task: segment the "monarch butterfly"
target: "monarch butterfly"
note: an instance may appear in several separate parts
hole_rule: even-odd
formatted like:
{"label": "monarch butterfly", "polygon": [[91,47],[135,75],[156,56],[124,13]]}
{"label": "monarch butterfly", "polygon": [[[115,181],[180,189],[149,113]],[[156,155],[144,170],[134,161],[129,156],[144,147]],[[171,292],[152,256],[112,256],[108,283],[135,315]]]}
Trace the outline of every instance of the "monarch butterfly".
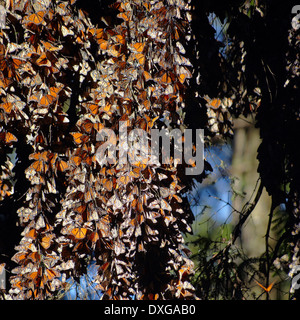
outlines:
{"label": "monarch butterfly", "polygon": [[75,238],[78,239],[82,239],[86,237],[87,229],[85,228],[79,228],[75,227],[77,228],[72,229],[71,234],[74,235]]}
{"label": "monarch butterfly", "polygon": [[32,168],[37,172],[44,172],[47,170],[43,170],[48,166],[44,166],[44,165],[42,161],[36,161],[31,165],[31,169]]}
{"label": "monarch butterfly", "polygon": [[43,151],[45,152],[40,153],[42,152],[33,153],[29,155],[29,160],[38,160],[47,161],[48,159],[48,151]]}
{"label": "monarch butterfly", "polygon": [[185,78],[191,78],[192,76],[191,72],[185,67],[183,66],[178,66],[180,67],[176,67],[176,73],[179,74],[179,80],[184,82]]}
{"label": "monarch butterfly", "polygon": [[108,46],[108,41],[103,39],[97,39],[97,41],[101,50],[107,50]]}
{"label": "monarch butterfly", "polygon": [[270,292],[274,284],[274,282],[273,282],[266,288],[261,284],[257,281],[255,279],[255,281],[264,291],[269,292]]}
{"label": "monarch butterfly", "polygon": [[172,211],[172,208],[171,207],[166,200],[162,199],[161,200],[161,207],[163,210]]}
{"label": "monarch butterfly", "polygon": [[[41,40],[41,42],[44,46],[44,48],[48,51],[57,51],[61,50],[63,46],[61,45],[57,46],[59,47],[53,45],[49,42]],[[42,51],[44,51],[43,49]]]}
{"label": "monarch butterfly", "polygon": [[127,13],[123,12],[119,14],[118,13],[117,17],[123,19],[125,21],[130,21],[131,19]]}
{"label": "monarch butterfly", "polygon": [[27,277],[32,280],[36,282],[38,281],[38,279],[41,275],[41,269],[40,267],[38,271],[31,272]]}
{"label": "monarch butterfly", "polygon": [[43,276],[49,279],[47,280],[51,280],[55,277],[61,276],[60,275],[60,273],[58,271],[51,269],[46,269],[46,274]]}
{"label": "monarch butterfly", "polygon": [[109,115],[110,115],[113,113],[109,110],[111,110],[112,105],[108,103],[104,106],[102,108],[101,106],[101,111],[102,111],[108,114]]}
{"label": "monarch butterfly", "polygon": [[140,213],[144,212],[143,203],[143,199],[139,197],[137,201],[137,203],[136,207],[138,212]]}
{"label": "monarch butterfly", "polygon": [[35,263],[39,261],[40,259],[40,254],[37,252],[30,252],[32,253],[28,254],[27,258],[31,260],[31,261]]}
{"label": "monarch butterfly", "polygon": [[103,188],[107,190],[108,191],[112,191],[113,187],[113,183],[112,180],[107,179],[103,179],[102,182],[102,184]]}
{"label": "monarch butterfly", "polygon": [[140,42],[136,43],[131,46],[134,52],[138,53],[142,53],[144,49],[145,45],[145,43],[138,43]]}
{"label": "monarch butterfly", "polygon": [[98,122],[94,124],[93,125],[95,129],[95,130],[99,131],[104,128],[104,125],[101,123]]}
{"label": "monarch butterfly", "polygon": [[49,89],[50,95],[54,97],[55,98],[57,98],[59,92],[62,90],[63,86],[62,84],[59,84],[58,87],[50,87]]}
{"label": "monarch butterfly", "polygon": [[75,165],[77,168],[80,164],[82,159],[80,158],[82,157],[76,156],[72,156],[71,159],[72,163],[75,164]]}
{"label": "monarch butterfly", "polygon": [[16,72],[19,68],[24,62],[25,61],[18,58],[11,58],[9,59],[0,61],[0,69],[3,73],[5,77],[9,79],[15,76],[19,82],[19,76]]}
{"label": "monarch butterfly", "polygon": [[68,168],[68,163],[66,161],[62,160],[61,160],[57,162],[57,167],[59,171],[63,172],[67,170]]}
{"label": "monarch butterfly", "polygon": [[40,228],[44,228],[46,226],[44,218],[42,214],[40,214],[37,220],[35,228],[37,229],[35,230],[39,230]]}
{"label": "monarch butterfly", "polygon": [[130,182],[131,178],[127,175],[122,175],[124,176],[119,177],[117,181],[119,184],[126,185]]}
{"label": "monarch butterfly", "polygon": [[[130,153],[128,153],[129,158],[131,165],[136,167],[142,170],[143,170],[147,167],[148,161],[148,157],[144,157],[144,158],[140,160],[142,161],[135,161],[134,156],[132,158]],[[130,175],[133,176],[135,175]]]}
{"label": "monarch butterfly", "polygon": [[49,234],[51,235],[44,236],[41,240],[40,244],[46,249],[48,249],[50,247],[52,239],[53,239],[54,235],[53,234]]}
{"label": "monarch butterfly", "polygon": [[81,144],[83,141],[85,136],[81,133],[77,132],[72,132],[71,134],[73,137],[76,144]]}
{"label": "monarch butterfly", "polygon": [[145,55],[140,53],[138,53],[134,55],[134,57],[138,62],[140,65],[144,65],[145,63]]}
{"label": "monarch butterfly", "polygon": [[98,113],[98,109],[99,109],[98,105],[94,104],[87,104],[88,111],[92,113],[94,115],[96,115]]}
{"label": "monarch butterfly", "polygon": [[44,51],[36,61],[36,64],[39,66],[44,66],[51,67],[51,63],[49,59],[48,61],[48,59],[45,52]]}
{"label": "monarch butterfly", "polygon": [[108,200],[107,205],[108,206],[113,206],[113,210],[117,210],[122,208],[123,207],[123,203],[119,200],[119,198],[116,194],[114,195]]}
{"label": "monarch butterfly", "polygon": [[121,47],[118,43],[117,45],[113,45],[108,48],[108,52],[110,52],[113,57],[119,57],[121,54]]}
{"label": "monarch butterfly", "polygon": [[209,98],[206,94],[206,96],[204,96],[204,98],[207,102],[207,106],[208,106],[214,109],[218,109],[219,108],[221,104],[221,100],[218,98],[211,98],[213,99]]}
{"label": "monarch butterfly", "polygon": [[91,133],[92,130],[94,126],[94,124],[88,120],[84,121],[81,125],[81,127],[85,132],[90,133]]}
{"label": "monarch butterfly", "polygon": [[146,71],[144,71],[143,74],[144,78],[146,82],[153,79],[152,78],[152,77],[150,73]]}
{"label": "monarch butterfly", "polygon": [[91,233],[91,234],[89,238],[93,243],[96,243],[99,239],[100,238],[98,232],[95,232]]}
{"label": "monarch butterfly", "polygon": [[11,61],[11,65],[14,70],[18,69],[23,63],[24,65],[24,59],[14,58],[12,58]]}
{"label": "monarch butterfly", "polygon": [[11,80],[7,77],[4,78],[0,77],[3,79],[0,79],[0,88],[7,88],[11,82]]}
{"label": "monarch butterfly", "polygon": [[158,174],[158,177],[160,181],[164,179],[167,179],[168,177],[168,176],[162,173],[158,173],[160,172],[156,173]]}
{"label": "monarch butterfly", "polygon": [[36,240],[37,234],[37,233],[35,229],[31,229],[25,236],[34,240],[35,238]]}
{"label": "monarch butterfly", "polygon": [[74,32],[70,29],[69,29],[64,26],[63,27],[62,25],[61,30],[63,37],[65,37],[69,35],[74,35]]}
{"label": "monarch butterfly", "polygon": [[6,145],[7,144],[11,144],[10,143],[18,141],[18,140],[12,133],[8,132],[0,132],[0,141],[4,141]]}
{"label": "monarch butterfly", "polygon": [[179,65],[192,66],[191,62],[186,58],[176,52],[175,51],[174,56],[175,62]]}
{"label": "monarch butterfly", "polygon": [[185,74],[181,74],[178,76],[178,80],[183,84],[185,80],[186,77]]}
{"label": "monarch butterfly", "polygon": [[41,106],[48,107],[56,100],[55,97],[51,96],[53,95],[48,94],[43,96],[42,96],[39,102],[40,107]]}
{"label": "monarch butterfly", "polygon": [[172,78],[171,80],[170,74],[169,76],[167,72],[165,73],[159,78],[159,82],[160,82],[167,84],[171,84],[172,82]]}
{"label": "monarch butterfly", "polygon": [[125,44],[125,37],[121,35],[117,35],[113,37],[116,41],[117,42],[118,42],[123,45]]}
{"label": "monarch butterfly", "polygon": [[28,254],[27,252],[22,252],[22,251],[17,253],[12,257],[12,261],[16,262],[17,263],[26,259]]}
{"label": "monarch butterfly", "polygon": [[87,207],[84,203],[83,205],[80,205],[74,209],[76,212],[82,215],[86,210],[86,206]]}
{"label": "monarch butterfly", "polygon": [[88,30],[92,35],[93,36],[94,36],[96,40],[102,39],[104,35],[104,31],[103,28],[95,29],[96,28],[92,28]]}
{"label": "monarch butterfly", "polygon": [[92,188],[89,187],[88,190],[85,191],[84,195],[84,199],[86,203],[87,203],[93,200],[94,198],[94,193],[92,189]]}

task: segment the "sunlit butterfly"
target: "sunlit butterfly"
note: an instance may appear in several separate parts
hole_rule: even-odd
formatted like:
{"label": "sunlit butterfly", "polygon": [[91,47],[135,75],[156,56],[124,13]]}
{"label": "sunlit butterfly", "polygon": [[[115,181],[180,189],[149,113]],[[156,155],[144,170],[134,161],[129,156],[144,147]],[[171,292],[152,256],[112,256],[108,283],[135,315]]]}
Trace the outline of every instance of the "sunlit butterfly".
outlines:
{"label": "sunlit butterfly", "polygon": [[62,45],[56,46],[55,46],[49,42],[41,40],[41,42],[46,50],[49,51],[57,51],[61,50],[63,46]]}
{"label": "sunlit butterfly", "polygon": [[152,78],[152,77],[150,73],[146,71],[143,71],[143,75],[146,82],[153,79]]}
{"label": "sunlit butterfly", "polygon": [[144,65],[145,61],[145,55],[140,53],[138,53],[134,55],[134,58],[137,60],[140,65]]}
{"label": "sunlit butterfly", "polygon": [[39,12],[31,14],[31,15],[25,18],[25,20],[27,23],[31,23],[37,25],[44,24],[44,25],[46,24],[44,20],[44,17],[46,13],[45,11],[39,11]]}
{"label": "sunlit butterfly", "polygon": [[264,291],[269,292],[270,292],[274,284],[274,282],[273,282],[266,288],[261,284],[257,281],[255,279],[255,281]]}
{"label": "sunlit butterfly", "polygon": [[160,78],[160,82],[164,83],[165,84],[170,84],[172,83],[172,79],[170,75],[166,72],[166,73],[163,74]]}
{"label": "sunlit butterfly", "polygon": [[25,236],[32,239],[36,239],[37,235],[37,233],[35,229],[31,229],[28,233],[27,232]]}
{"label": "sunlit butterfly", "polygon": [[32,160],[32,159],[37,160],[47,161],[48,159],[48,151],[43,151],[45,152],[40,153],[42,152],[33,153],[29,155],[29,159]]}
{"label": "sunlit butterfly", "polygon": [[60,274],[57,270],[51,269],[46,269],[45,274],[45,275],[48,280],[52,280],[55,276],[56,277],[60,276]]}
{"label": "sunlit butterfly", "polygon": [[113,188],[113,183],[111,179],[104,178],[106,179],[102,179],[101,183],[102,183],[103,188],[107,191],[111,191]]}
{"label": "sunlit butterfly", "polygon": [[77,239],[81,239],[85,238],[87,231],[87,229],[85,228],[79,228],[81,227],[72,229],[71,234]]}
{"label": "sunlit butterfly", "polygon": [[9,78],[9,79],[15,76],[19,82],[19,76],[16,72],[24,62],[24,60],[23,59],[15,58],[8,58],[10,59],[2,60],[0,62],[0,72],[1,70],[5,78]]}
{"label": "sunlit butterfly", "polygon": [[185,74],[180,74],[178,77],[179,81],[183,84],[184,82],[186,77]]}
{"label": "sunlit butterfly", "polygon": [[212,99],[206,95],[205,97],[204,95],[204,99],[207,101],[207,106],[208,106],[214,109],[218,109],[219,108],[221,104],[221,100],[218,98],[212,98]]}
{"label": "sunlit butterfly", "polygon": [[57,163],[57,167],[59,171],[63,172],[67,170],[68,168],[68,164],[67,162],[63,160],[59,160]]}
{"label": "sunlit butterfly", "polygon": [[123,19],[125,21],[130,21],[131,19],[130,14],[129,16],[129,12],[123,12],[119,14],[118,13],[117,17]]}
{"label": "sunlit butterfly", "polygon": [[142,53],[144,49],[145,45],[145,43],[141,42],[141,43],[139,42],[137,43],[136,43],[132,45],[131,44],[131,48],[132,48],[134,52],[138,53]]}
{"label": "sunlit butterfly", "polygon": [[66,28],[68,27],[62,26],[61,25],[61,30],[63,37],[69,36],[70,35],[74,35],[74,34],[73,30]]}
{"label": "sunlit butterfly", "polygon": [[50,247],[52,240],[55,236],[54,234],[49,234],[51,235],[47,235],[43,237],[42,238],[40,242],[40,244],[41,244],[43,248],[48,249]]}
{"label": "sunlit butterfly", "polygon": [[99,39],[97,40],[99,45],[99,46],[101,50],[107,50],[108,46],[108,41],[104,39]]}
{"label": "sunlit butterfly", "polygon": [[91,28],[87,31],[93,35],[91,36],[94,36],[96,40],[102,39],[103,38],[105,33],[104,34],[104,29],[102,28],[94,29],[96,28]]}
{"label": "sunlit butterfly", "polygon": [[51,67],[51,63],[49,59],[48,61],[48,59],[45,52],[43,52],[36,61],[36,64],[40,66],[44,66]]}
{"label": "sunlit butterfly", "polygon": [[71,158],[71,162],[77,167],[79,166],[82,160],[82,158],[78,156],[72,156]]}
{"label": "sunlit butterfly", "polygon": [[36,224],[35,228],[36,226],[36,230],[38,230],[45,227],[46,225],[44,218],[42,214],[40,214],[37,220]]}
{"label": "sunlit butterfly", "polygon": [[86,140],[86,136],[81,133],[77,132],[72,132],[71,134],[73,137],[76,144],[80,144]]}
{"label": "sunlit butterfly", "polygon": [[118,45],[113,45],[111,46],[107,49],[109,53],[112,53],[110,54],[114,57],[119,57],[121,53],[121,46],[117,44]]}
{"label": "sunlit butterfly", "polygon": [[50,94],[48,94],[43,96],[42,96],[39,102],[40,107],[41,106],[48,107],[57,99]]}
{"label": "sunlit butterfly", "polygon": [[125,42],[125,37],[122,35],[117,35],[113,37],[115,41],[123,45],[124,45],[126,41]]}
{"label": "sunlit butterfly", "polygon": [[99,106],[96,104],[87,104],[88,111],[92,113],[94,115],[96,115],[98,112]]}
{"label": "sunlit butterfly", "polygon": [[13,142],[16,142],[18,140],[12,133],[8,132],[0,132],[0,141],[4,141],[6,143],[4,144],[9,144]]}

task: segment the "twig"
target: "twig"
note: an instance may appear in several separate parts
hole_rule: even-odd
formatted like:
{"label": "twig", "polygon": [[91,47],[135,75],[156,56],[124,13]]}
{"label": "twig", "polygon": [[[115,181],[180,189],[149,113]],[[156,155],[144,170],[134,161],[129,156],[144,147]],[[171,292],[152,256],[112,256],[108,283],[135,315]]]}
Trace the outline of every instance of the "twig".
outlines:
{"label": "twig", "polygon": [[238,223],[235,227],[232,233],[232,239],[230,244],[234,244],[236,240],[240,235],[241,231],[241,229],[243,225],[247,219],[251,214],[256,206],[261,196],[263,190],[263,186],[261,182],[260,183],[259,188],[256,195],[254,200],[248,208],[246,210],[248,203],[245,204],[241,212],[241,217]]}
{"label": "twig", "polygon": [[[271,208],[270,210],[268,224],[266,233],[265,237],[266,255],[266,287],[270,286],[269,285],[269,281],[270,265],[271,263],[269,253],[269,243],[270,233],[273,216],[274,211],[275,207],[273,201],[272,202]],[[267,294],[266,299],[269,300],[269,292],[267,292]]]}

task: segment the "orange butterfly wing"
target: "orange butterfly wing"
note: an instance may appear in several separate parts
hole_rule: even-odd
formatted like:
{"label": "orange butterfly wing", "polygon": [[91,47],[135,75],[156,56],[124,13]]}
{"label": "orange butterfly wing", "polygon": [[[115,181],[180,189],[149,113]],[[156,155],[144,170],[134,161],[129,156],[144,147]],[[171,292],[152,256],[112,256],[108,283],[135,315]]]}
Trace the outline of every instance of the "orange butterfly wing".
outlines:
{"label": "orange butterfly wing", "polygon": [[[11,144],[9,143],[16,142],[18,140],[12,133],[8,132],[2,134],[4,134],[4,140],[6,144]],[[1,132],[0,134],[1,136]]]}
{"label": "orange butterfly wing", "polygon": [[36,25],[45,24],[44,19],[44,17],[46,13],[45,11],[39,11],[39,12],[31,14],[31,15],[26,18],[28,19],[26,19],[28,23],[32,23]]}
{"label": "orange butterfly wing", "polygon": [[42,96],[41,100],[40,98],[40,103],[38,103],[42,106],[48,107],[50,105],[55,101],[55,99],[52,95],[46,94],[48,95]]}
{"label": "orange butterfly wing", "polygon": [[261,284],[257,281],[255,279],[255,281],[264,291],[269,292],[270,292],[274,284],[274,282],[273,282],[266,288]]}
{"label": "orange butterfly wing", "polygon": [[0,106],[0,108],[2,108],[5,112],[9,114],[10,113],[11,113],[13,105],[11,102],[4,102],[6,103],[2,103]]}
{"label": "orange butterfly wing", "polygon": [[137,43],[133,44],[133,46],[134,50],[138,53],[142,53],[144,49],[145,45],[145,43]]}
{"label": "orange butterfly wing", "polygon": [[85,238],[87,231],[87,229],[85,228],[74,228],[71,232],[75,237],[77,239],[81,239]]}

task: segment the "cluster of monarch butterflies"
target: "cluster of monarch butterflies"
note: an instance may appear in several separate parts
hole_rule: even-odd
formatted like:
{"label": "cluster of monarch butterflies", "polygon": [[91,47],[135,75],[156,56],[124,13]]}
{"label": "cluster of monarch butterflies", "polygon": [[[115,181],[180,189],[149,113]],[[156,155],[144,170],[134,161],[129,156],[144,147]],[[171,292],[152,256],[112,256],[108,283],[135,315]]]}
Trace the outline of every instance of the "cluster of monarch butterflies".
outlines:
{"label": "cluster of monarch butterflies", "polygon": [[218,98],[210,99],[207,95],[203,97],[206,101],[208,120],[208,127],[211,133],[218,135],[226,136],[233,136],[232,123],[232,119],[231,115],[229,111],[233,103],[232,99],[226,97],[222,99]]}
{"label": "cluster of monarch butterflies", "polygon": [[[188,79],[192,77],[191,64],[185,56],[185,45],[188,38],[190,17],[188,0],[124,0],[116,1],[112,6],[117,12],[118,24],[101,28],[92,24],[86,12],[76,7],[74,1],[12,0],[7,2],[7,27],[0,32],[0,77],[1,193],[1,197],[8,196],[14,191],[10,180],[12,165],[7,155],[15,146],[25,144],[31,147],[29,155],[17,153],[17,157],[26,157],[29,164],[24,173],[29,185],[28,190],[17,200],[21,207],[17,210],[20,225],[23,229],[21,240],[12,259],[18,266],[12,270],[10,295],[16,299],[44,299],[52,297],[60,289],[64,287],[69,277],[77,278],[85,272],[92,257],[98,266],[97,283],[103,299],[194,299],[194,289],[188,279],[193,273],[193,266],[183,240],[183,233],[191,231],[192,214],[182,194],[185,190],[183,179],[184,165],[178,165],[171,156],[168,164],[148,163],[147,159],[123,163],[100,163],[96,152],[103,142],[97,140],[97,133],[105,127],[119,133],[121,121],[127,125],[127,129],[142,128],[149,137],[151,128],[183,128],[184,94]],[[117,148],[119,154],[123,146],[118,143]]]}

